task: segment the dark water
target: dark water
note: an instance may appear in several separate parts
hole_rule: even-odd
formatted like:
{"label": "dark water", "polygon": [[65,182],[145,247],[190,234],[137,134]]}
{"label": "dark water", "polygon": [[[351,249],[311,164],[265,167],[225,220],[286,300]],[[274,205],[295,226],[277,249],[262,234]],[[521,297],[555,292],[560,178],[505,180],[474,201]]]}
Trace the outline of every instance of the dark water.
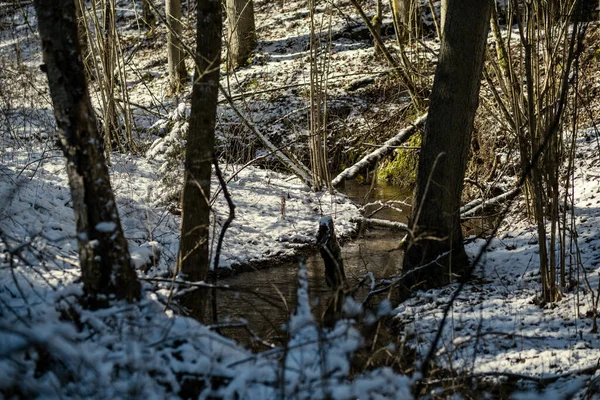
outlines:
{"label": "dark water", "polygon": [[[244,319],[249,327],[224,328],[222,332],[257,350],[266,348],[253,338],[249,330],[267,342],[277,344],[284,340],[281,326],[286,323],[290,314],[295,309],[299,262],[291,262],[265,269],[243,273],[230,278],[220,280],[219,284],[226,284],[238,289],[234,292],[218,292],[219,321]],[[377,280],[400,272],[399,268],[402,262],[402,252],[397,248],[404,233],[389,230],[375,229],[362,229],[358,238],[343,245],[342,252],[346,276],[350,287],[355,287],[360,281],[365,281],[366,287],[357,291],[355,296],[359,301],[367,294],[371,279],[365,277],[370,273]],[[323,262],[317,251],[305,257],[308,273],[310,296],[313,302],[315,315],[320,316],[333,293],[325,284]],[[378,200],[407,200],[411,194],[389,185],[379,185],[372,191],[368,186],[360,185],[355,182],[348,182],[343,191],[359,205]],[[377,213],[374,217],[405,222],[410,211],[408,207],[402,206],[403,212],[387,209]],[[378,207],[368,207],[367,214]]]}

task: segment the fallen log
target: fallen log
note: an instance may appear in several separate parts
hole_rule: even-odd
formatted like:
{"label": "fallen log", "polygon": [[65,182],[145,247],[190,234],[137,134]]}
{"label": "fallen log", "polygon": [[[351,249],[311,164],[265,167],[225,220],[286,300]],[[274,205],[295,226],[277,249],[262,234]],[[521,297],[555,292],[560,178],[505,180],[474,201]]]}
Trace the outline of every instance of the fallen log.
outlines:
{"label": "fallen log", "polygon": [[395,150],[395,147],[407,141],[417,130],[417,128],[425,122],[427,117],[427,112],[419,117],[409,126],[401,130],[397,135],[383,143],[378,149],[368,154],[356,163],[343,171],[332,180],[332,186],[337,187],[346,180],[354,178],[363,170],[376,164],[383,157]]}
{"label": "fallen log", "polygon": [[394,229],[406,231],[409,229],[407,224],[400,222],[381,219],[360,217],[351,219],[351,222],[364,223],[370,226],[374,226],[386,228],[390,229]]}
{"label": "fallen log", "polygon": [[517,196],[520,192],[520,187],[516,187],[500,195],[490,199],[477,199],[461,207],[460,212],[461,218],[466,218],[471,217],[491,207],[495,207],[504,202],[512,199]]}

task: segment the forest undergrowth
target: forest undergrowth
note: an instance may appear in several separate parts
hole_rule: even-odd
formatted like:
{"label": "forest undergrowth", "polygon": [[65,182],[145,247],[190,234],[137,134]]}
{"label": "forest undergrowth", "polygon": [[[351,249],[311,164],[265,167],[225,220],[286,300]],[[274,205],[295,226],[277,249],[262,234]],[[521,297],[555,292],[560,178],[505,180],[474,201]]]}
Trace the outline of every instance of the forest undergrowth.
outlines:
{"label": "forest undergrowth", "polygon": [[[279,347],[250,332],[266,351],[254,353],[218,333],[224,324],[249,329],[245,320],[221,320],[205,325],[186,317],[172,297],[172,290],[189,288],[175,276],[181,215],[179,203],[192,86],[177,94],[169,91],[165,44],[167,29],[162,22],[150,31],[140,23],[140,2],[116,1],[121,67],[115,85],[119,125],[110,157],[110,173],[122,224],[143,289],[143,298],[135,304],[116,303],[110,309],[90,311],[77,302],[82,293],[71,198],[63,158],[57,148],[54,117],[44,74],[33,8],[29,3],[0,3],[0,391],[5,398],[241,398],[253,399],[452,398],[599,398],[600,339],[597,324],[600,290],[600,157],[599,102],[600,26],[590,23],[570,82],[576,81],[566,106],[563,141],[571,144],[560,169],[561,182],[562,244],[557,250],[565,259],[565,281],[555,302],[543,302],[539,261],[540,245],[531,204],[532,188],[525,186],[514,200],[487,207],[487,201],[513,189],[520,177],[519,139],[498,110],[498,98],[504,95],[490,65],[482,87],[462,202],[487,210],[485,227],[480,235],[467,237],[467,255],[477,262],[470,281],[414,293],[395,309],[389,301],[373,302],[349,296],[337,322],[325,328],[311,312],[306,267],[298,268],[298,304],[286,304],[291,315],[285,329],[287,342]],[[272,266],[314,244],[320,217],[332,214],[339,237],[347,238],[357,233],[358,207],[340,192],[312,191],[272,154],[253,129],[260,131],[284,153],[310,165],[310,63],[306,1],[255,1],[258,43],[247,66],[232,71],[222,65],[221,82],[251,126],[242,120],[224,96],[220,96],[216,129],[217,150],[237,214],[224,239],[219,266],[231,272],[253,265]],[[350,2],[324,2],[316,9],[326,61],[327,114],[324,123],[327,133],[328,163],[332,176],[349,167],[422,114],[380,55],[376,56],[371,38]],[[418,134],[360,177],[369,186],[377,177],[412,189],[420,143]],[[425,34],[406,50],[417,75],[418,91],[426,100],[431,86],[439,46],[430,12],[425,11]],[[211,244],[213,248],[230,209],[216,179],[213,183]],[[183,43],[193,49],[195,23],[190,2],[183,2]],[[91,68],[89,79],[93,104],[101,114],[103,75]],[[394,279],[377,280],[367,273],[363,282],[376,294]],[[399,53],[392,30],[382,38],[395,55]],[[419,376],[423,361],[433,363],[429,377]],[[499,55],[491,33],[487,57]],[[516,30],[506,46],[519,49]],[[213,287],[222,291],[237,290],[215,281]],[[239,293],[256,302],[261,293]],[[376,1],[367,1],[364,8],[374,10]],[[382,23],[393,27],[390,15]]]}

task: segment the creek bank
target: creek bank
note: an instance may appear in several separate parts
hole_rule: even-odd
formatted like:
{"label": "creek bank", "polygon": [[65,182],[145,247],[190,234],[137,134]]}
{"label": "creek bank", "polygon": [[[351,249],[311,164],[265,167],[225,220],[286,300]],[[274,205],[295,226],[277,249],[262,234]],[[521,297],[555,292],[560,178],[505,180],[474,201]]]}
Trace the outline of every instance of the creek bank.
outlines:
{"label": "creek bank", "polygon": [[[371,216],[376,210],[376,216],[379,220],[406,223],[410,212],[410,199],[411,193],[405,190],[389,184],[381,183],[371,186],[360,183],[356,180],[349,180],[339,189],[342,194],[346,196],[359,207],[362,217],[358,218],[351,218],[350,221],[356,224],[354,230],[345,232],[338,237],[339,244],[343,246],[360,238],[369,224],[364,222],[365,216]],[[318,225],[315,224],[314,234],[315,242],[294,243],[297,247],[294,253],[276,254],[269,258],[241,263],[235,263],[228,267],[218,269],[217,274],[219,279],[225,279],[242,274],[277,267],[283,264],[295,262],[301,257],[310,258],[311,255],[318,253],[318,248],[316,240]],[[402,208],[380,206],[388,201],[402,203]],[[383,228],[393,228],[395,227],[376,226],[372,229]],[[399,236],[396,231],[392,236]]]}
{"label": "creek bank", "polygon": [[[324,264],[315,244],[305,246],[294,256],[277,257],[267,261],[252,263],[229,270],[227,277],[219,270],[219,285],[227,285],[237,290],[218,292],[217,301],[222,332],[256,351],[265,350],[267,343],[278,345],[285,343],[287,335],[283,328],[287,322],[296,305],[298,284],[297,274],[301,261],[306,264],[308,277],[309,293],[314,313],[320,320],[334,292],[326,285]],[[361,302],[370,290],[371,284],[381,279],[399,273],[402,259],[402,250],[398,247],[405,233],[393,230],[370,228],[363,226],[342,244],[342,255],[348,287],[357,289],[353,297]],[[358,204],[384,202],[390,200],[407,201],[407,193],[393,186],[382,184],[373,188],[350,180],[344,188],[345,194]],[[379,217],[396,220],[406,219],[409,211],[407,207],[403,212],[391,209],[380,211]],[[366,215],[371,212],[377,204],[366,207]],[[315,225],[315,240],[317,230]]]}

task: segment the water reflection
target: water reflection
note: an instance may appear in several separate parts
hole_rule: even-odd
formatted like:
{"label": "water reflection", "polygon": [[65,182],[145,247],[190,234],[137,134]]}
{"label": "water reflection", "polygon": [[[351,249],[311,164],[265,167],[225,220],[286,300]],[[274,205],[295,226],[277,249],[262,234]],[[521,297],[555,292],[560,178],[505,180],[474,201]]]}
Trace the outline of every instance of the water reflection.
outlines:
{"label": "water reflection", "polygon": [[[219,292],[218,302],[220,321],[242,319],[247,321],[248,329],[266,341],[279,345],[285,341],[284,332],[280,329],[287,321],[290,313],[295,308],[296,300],[298,262],[291,262],[269,268],[240,274],[220,281],[220,284],[226,284],[238,289],[238,292]],[[404,233],[378,229],[363,229],[358,238],[345,244],[342,248],[346,276],[351,287],[363,281],[368,273],[372,273],[376,280],[398,273],[402,260],[402,252],[397,248]],[[319,316],[323,314],[326,305],[333,293],[325,284],[323,262],[317,251],[305,256],[308,273],[309,289],[315,315]],[[410,196],[406,193],[388,185],[379,185],[373,190],[366,186],[349,181],[343,191],[359,205],[375,201],[399,200],[404,201]],[[264,349],[247,330],[237,327],[222,329],[224,333],[257,350]],[[405,222],[410,211],[407,206],[403,212],[387,209],[378,213],[376,217]],[[370,280],[366,280],[366,287],[357,292],[356,297],[361,300],[367,293]],[[315,236],[318,229],[315,225]]]}
{"label": "water reflection", "polygon": [[[373,217],[406,223],[410,214],[410,205],[412,193],[409,191],[379,181],[372,189],[369,185],[360,184],[355,180],[351,180],[346,182],[342,191],[357,204],[362,205],[375,202],[393,202],[394,208],[385,208],[375,214]],[[369,215],[381,206],[376,205],[372,205],[365,208],[365,215]]]}

